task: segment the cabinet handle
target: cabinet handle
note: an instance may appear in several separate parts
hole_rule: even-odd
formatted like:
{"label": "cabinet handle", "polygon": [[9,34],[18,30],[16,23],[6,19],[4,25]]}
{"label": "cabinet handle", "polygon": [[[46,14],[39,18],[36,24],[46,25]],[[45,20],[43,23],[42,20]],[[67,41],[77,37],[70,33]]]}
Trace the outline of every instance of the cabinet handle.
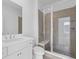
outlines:
{"label": "cabinet handle", "polygon": [[22,53],[21,52],[16,55],[19,56],[22,54]]}
{"label": "cabinet handle", "polygon": [[19,54],[16,55],[19,56]]}
{"label": "cabinet handle", "polygon": [[20,51],[20,56],[22,54]]}

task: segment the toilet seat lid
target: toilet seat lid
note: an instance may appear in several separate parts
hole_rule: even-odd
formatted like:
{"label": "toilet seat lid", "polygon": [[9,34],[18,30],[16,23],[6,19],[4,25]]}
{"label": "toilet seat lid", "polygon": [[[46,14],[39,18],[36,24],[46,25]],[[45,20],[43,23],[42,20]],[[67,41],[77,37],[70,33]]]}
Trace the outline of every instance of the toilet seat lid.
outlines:
{"label": "toilet seat lid", "polygon": [[36,46],[35,48],[34,46],[34,53],[36,54],[40,54],[38,55],[44,54],[44,49],[40,47]]}

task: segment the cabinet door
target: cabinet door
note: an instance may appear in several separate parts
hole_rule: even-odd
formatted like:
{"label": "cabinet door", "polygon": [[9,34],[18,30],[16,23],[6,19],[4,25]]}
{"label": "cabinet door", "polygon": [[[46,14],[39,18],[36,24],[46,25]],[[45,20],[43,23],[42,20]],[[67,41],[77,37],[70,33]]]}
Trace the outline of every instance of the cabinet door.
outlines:
{"label": "cabinet door", "polygon": [[17,52],[4,58],[2,59],[19,59],[20,57],[19,52]]}
{"label": "cabinet door", "polygon": [[20,52],[17,52],[11,55],[4,58],[5,59],[32,59],[32,44],[28,43],[30,44],[26,45],[28,46],[23,49],[18,51]]}
{"label": "cabinet door", "polygon": [[32,47],[30,46],[25,48],[24,48],[22,52],[21,57],[23,59],[32,59]]}

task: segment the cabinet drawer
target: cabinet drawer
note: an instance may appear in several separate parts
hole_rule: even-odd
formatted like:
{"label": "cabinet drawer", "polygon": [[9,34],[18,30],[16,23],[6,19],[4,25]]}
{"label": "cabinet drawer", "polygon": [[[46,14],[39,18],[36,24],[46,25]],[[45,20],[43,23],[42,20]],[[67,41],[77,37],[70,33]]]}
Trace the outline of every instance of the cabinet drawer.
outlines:
{"label": "cabinet drawer", "polygon": [[24,43],[19,43],[8,47],[8,55],[14,53],[19,50],[24,48],[29,45],[25,43],[27,42],[22,42]]}

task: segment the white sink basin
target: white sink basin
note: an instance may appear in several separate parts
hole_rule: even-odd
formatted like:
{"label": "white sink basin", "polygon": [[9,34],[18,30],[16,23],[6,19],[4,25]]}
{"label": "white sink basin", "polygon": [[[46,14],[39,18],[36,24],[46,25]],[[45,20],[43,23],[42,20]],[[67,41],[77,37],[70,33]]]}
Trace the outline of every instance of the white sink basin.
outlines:
{"label": "white sink basin", "polygon": [[26,40],[21,39],[23,38],[17,38],[19,39],[15,39],[7,40],[2,40],[2,47],[6,47],[14,44],[26,41]]}
{"label": "white sink basin", "polygon": [[33,40],[33,38],[29,37],[16,37],[18,38],[10,39],[6,39],[2,40],[2,47],[5,47],[10,46],[17,43],[21,43],[27,41]]}

